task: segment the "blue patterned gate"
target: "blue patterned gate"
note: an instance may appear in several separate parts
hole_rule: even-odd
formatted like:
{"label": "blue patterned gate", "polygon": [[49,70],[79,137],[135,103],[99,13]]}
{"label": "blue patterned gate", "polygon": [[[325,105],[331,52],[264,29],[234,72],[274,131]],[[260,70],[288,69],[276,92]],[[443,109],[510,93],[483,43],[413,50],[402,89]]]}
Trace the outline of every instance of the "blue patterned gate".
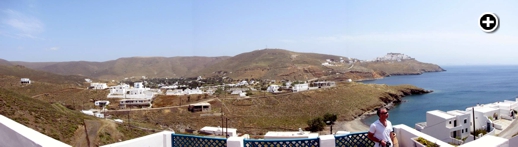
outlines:
{"label": "blue patterned gate", "polygon": [[374,146],[375,143],[367,138],[367,132],[362,132],[358,133],[354,133],[345,135],[336,135],[335,138],[336,146],[339,147],[370,147]]}
{"label": "blue patterned gate", "polygon": [[247,147],[319,147],[320,145],[320,139],[318,138],[310,138],[306,139],[275,139],[263,140],[249,139],[245,139],[244,142],[244,146]]}
{"label": "blue patterned gate", "polygon": [[176,134],[172,134],[172,147],[226,147],[227,145],[227,139],[225,138],[221,138],[207,137],[190,135]]}

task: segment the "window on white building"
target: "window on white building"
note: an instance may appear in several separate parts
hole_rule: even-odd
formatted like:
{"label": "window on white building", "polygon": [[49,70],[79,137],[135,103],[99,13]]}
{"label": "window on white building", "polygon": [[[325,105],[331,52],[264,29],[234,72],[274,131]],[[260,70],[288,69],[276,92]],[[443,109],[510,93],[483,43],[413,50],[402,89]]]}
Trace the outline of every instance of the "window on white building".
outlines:
{"label": "window on white building", "polygon": [[467,119],[464,119],[464,123],[466,124],[467,123]]}

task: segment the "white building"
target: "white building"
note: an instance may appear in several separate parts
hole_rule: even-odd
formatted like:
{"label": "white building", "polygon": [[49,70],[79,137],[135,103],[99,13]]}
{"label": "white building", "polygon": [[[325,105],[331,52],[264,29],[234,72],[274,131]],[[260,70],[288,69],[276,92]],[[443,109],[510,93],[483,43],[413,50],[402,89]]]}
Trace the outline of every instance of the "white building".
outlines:
{"label": "white building", "polygon": [[134,88],[139,89],[141,89],[145,88],[143,82],[135,82],[134,84]]}
{"label": "white building", "polygon": [[90,83],[90,89],[107,89],[108,87],[106,83]]}
{"label": "white building", "polygon": [[94,105],[95,103],[95,106],[97,106],[101,107],[109,105],[111,103],[108,101],[95,101]]}
{"label": "white building", "polygon": [[108,89],[110,89],[110,94],[115,95],[123,95],[125,93],[126,89],[128,89],[131,87],[127,84],[123,83],[121,84],[116,86],[112,86]]}
{"label": "white building", "polygon": [[244,80],[240,82],[235,85],[236,86],[248,86],[249,85],[247,81]]}
{"label": "white building", "polygon": [[200,103],[190,104],[188,108],[189,111],[194,112],[200,111],[203,112],[210,112],[211,110],[211,105],[210,103],[204,102],[205,103]]}
{"label": "white building", "polygon": [[238,95],[241,97],[246,97],[247,92],[246,94],[246,92],[242,92]]}
{"label": "white building", "polygon": [[285,84],[285,88],[288,89],[292,86],[292,82],[291,81],[287,81]]}
{"label": "white building", "polygon": [[292,91],[295,92],[299,92],[309,90],[309,84],[305,83],[303,84],[296,84],[292,87]]}
{"label": "white building", "polygon": [[450,142],[456,138],[464,138],[469,136],[471,120],[470,119],[470,113],[464,111],[456,110],[445,112],[438,110],[435,110],[426,112],[426,123],[416,123],[416,129],[424,133],[446,142]]}
{"label": "white building", "polygon": [[274,84],[270,85],[267,89],[267,92],[274,93],[278,93],[279,91],[280,86],[278,85],[272,85]]}
{"label": "white building", "polygon": [[119,101],[119,107],[122,109],[124,109],[128,107],[137,107],[142,108],[146,107],[151,108],[152,106],[152,100],[150,99],[124,99]]}
{"label": "white building", "polygon": [[[473,119],[474,116],[475,120],[475,128],[478,129],[484,129],[488,132],[492,131],[493,129],[492,125],[493,123],[489,117],[493,118],[493,115],[497,114],[498,116],[498,113],[496,113],[500,110],[494,108],[481,106],[474,106],[476,107],[472,107],[466,109],[467,112],[470,112],[470,119],[474,120]],[[471,123],[470,128],[473,128],[473,124],[472,125]],[[473,115],[473,111],[472,108],[474,108],[474,113]]]}
{"label": "white building", "polygon": [[198,132],[206,134],[219,136],[223,136],[223,134],[227,134],[230,137],[237,137],[237,129],[235,128],[227,128],[215,127],[206,126],[199,130],[201,131]]}
{"label": "white building", "polygon": [[183,91],[180,89],[175,89],[173,90],[168,90],[166,91],[166,95],[184,95]]}
{"label": "white building", "polygon": [[194,89],[192,89],[190,90],[188,94],[203,94],[203,91],[199,89],[201,88],[198,87]]}
{"label": "white building", "polygon": [[333,81],[319,81],[311,83],[311,85],[309,86],[314,87],[320,87],[318,88],[327,87],[332,87],[336,86],[336,83]]}
{"label": "white building", "polygon": [[21,78],[20,82],[22,83],[20,84],[31,84],[31,80],[28,78]]}
{"label": "white building", "polygon": [[234,90],[230,93],[233,95],[238,95],[242,93],[242,90]]}

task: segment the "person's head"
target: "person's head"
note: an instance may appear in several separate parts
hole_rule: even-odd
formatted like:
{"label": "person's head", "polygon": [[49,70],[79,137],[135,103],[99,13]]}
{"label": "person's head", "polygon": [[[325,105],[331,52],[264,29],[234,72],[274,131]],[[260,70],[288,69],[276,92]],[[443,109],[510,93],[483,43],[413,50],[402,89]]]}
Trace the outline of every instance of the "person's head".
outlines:
{"label": "person's head", "polygon": [[382,108],[377,109],[377,114],[379,117],[379,118],[383,120],[388,118],[388,109],[384,107],[380,107]]}

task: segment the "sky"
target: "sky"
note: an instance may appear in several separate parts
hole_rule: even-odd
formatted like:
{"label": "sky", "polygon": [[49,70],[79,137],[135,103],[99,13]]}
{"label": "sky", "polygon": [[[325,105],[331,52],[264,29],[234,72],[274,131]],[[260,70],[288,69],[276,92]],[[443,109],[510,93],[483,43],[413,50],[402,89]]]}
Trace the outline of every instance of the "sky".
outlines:
{"label": "sky", "polygon": [[[390,52],[406,54],[420,61],[442,65],[518,65],[518,1],[448,1],[444,0],[428,1],[356,1],[344,0],[314,1],[292,0],[280,1],[272,0],[250,1],[204,0],[192,1],[178,0],[156,1],[55,1],[25,0],[0,0],[0,59],[11,61],[44,62],[83,61],[93,61],[102,62],[125,57],[159,56],[164,57],[187,56],[233,56],[246,52],[267,48],[279,48],[297,52],[306,52],[337,55],[365,60],[370,60]],[[478,19],[485,12],[492,12],[498,15],[500,22],[500,28],[494,33],[484,33],[478,25]]]}

